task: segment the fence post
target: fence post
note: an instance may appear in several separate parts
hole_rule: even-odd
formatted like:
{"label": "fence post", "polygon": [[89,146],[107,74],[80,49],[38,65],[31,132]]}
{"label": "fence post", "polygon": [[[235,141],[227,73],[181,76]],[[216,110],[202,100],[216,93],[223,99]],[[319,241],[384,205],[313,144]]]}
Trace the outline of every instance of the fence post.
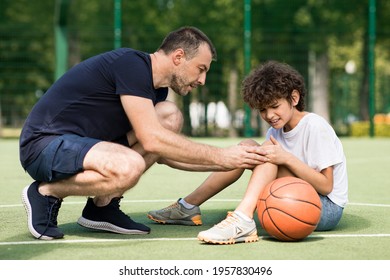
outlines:
{"label": "fence post", "polygon": [[[244,3],[244,64],[244,68],[245,76],[249,74],[251,67],[251,0],[245,0]],[[244,136],[249,137],[253,136],[253,130],[251,124],[251,110],[247,104],[244,104],[245,113],[244,120]]]}
{"label": "fence post", "polygon": [[67,18],[69,3],[70,0],[57,0],[55,7],[55,44],[56,62],[55,73],[55,80],[56,80],[65,73],[68,67],[68,49],[67,26]]}
{"label": "fence post", "polygon": [[121,20],[121,16],[122,12],[121,7],[121,0],[114,0],[114,48],[116,49],[121,47],[121,35],[122,31]]}
{"label": "fence post", "polygon": [[375,25],[376,17],[376,0],[369,0],[369,24],[368,29],[369,33],[368,38],[369,38],[368,43],[369,44],[368,49],[368,53],[369,75],[369,105],[370,127],[370,136],[373,137],[375,136],[375,125],[374,121],[375,111],[375,51],[376,29],[376,23]]}

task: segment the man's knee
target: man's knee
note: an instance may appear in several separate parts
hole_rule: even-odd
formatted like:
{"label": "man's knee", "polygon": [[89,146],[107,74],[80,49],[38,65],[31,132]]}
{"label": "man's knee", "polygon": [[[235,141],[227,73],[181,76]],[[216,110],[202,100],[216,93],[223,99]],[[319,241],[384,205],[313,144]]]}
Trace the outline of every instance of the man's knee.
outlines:
{"label": "man's knee", "polygon": [[172,102],[168,101],[158,103],[155,107],[156,111],[161,124],[166,128],[172,131],[179,132],[181,131],[183,124],[183,116],[181,112],[177,106]]}
{"label": "man's knee", "polygon": [[146,168],[145,160],[139,153],[121,145],[107,142],[101,142],[92,147],[91,149],[87,154],[84,160],[84,170],[94,170],[102,175],[104,181],[109,182],[110,187],[114,186],[119,189],[127,189],[135,185],[144,172]]}
{"label": "man's knee", "polygon": [[129,149],[129,153],[124,154],[122,158],[116,162],[116,166],[114,168],[114,172],[115,176],[119,181],[124,182],[124,186],[133,186],[140,178],[144,172],[146,168],[145,160],[141,155]]}

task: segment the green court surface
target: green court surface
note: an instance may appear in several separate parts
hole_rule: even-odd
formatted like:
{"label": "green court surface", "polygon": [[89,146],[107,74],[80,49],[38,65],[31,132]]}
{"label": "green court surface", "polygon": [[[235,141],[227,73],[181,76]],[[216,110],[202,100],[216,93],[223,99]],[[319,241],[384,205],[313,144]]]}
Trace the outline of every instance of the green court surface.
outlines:
{"label": "green court surface", "polygon": [[[58,218],[59,226],[65,234],[65,239],[46,241],[35,240],[28,231],[26,214],[21,202],[20,196],[22,189],[32,181],[19,165],[17,140],[0,140],[0,222],[0,260],[7,260],[390,260],[390,139],[386,138],[371,139],[365,138],[360,139],[342,138],[347,159],[349,180],[349,203],[345,209],[343,219],[335,230],[328,232],[315,232],[301,242],[280,242],[268,237],[257,221],[260,240],[255,243],[228,245],[221,246],[201,244],[196,238],[199,231],[207,229],[225,218],[227,211],[234,209],[243,195],[250,174],[248,170],[240,180],[201,206],[203,221],[203,226],[178,226],[157,224],[147,219],[146,214],[149,210],[165,207],[191,191],[203,181],[209,173],[196,173],[180,171],[159,165],[153,166],[140,181],[136,187],[126,193],[121,204],[121,209],[135,220],[146,224],[153,230],[147,235],[121,235],[87,230],[76,223],[87,199],[83,197],[69,197],[64,200]],[[193,140],[223,147],[236,144],[240,139],[202,139]]]}

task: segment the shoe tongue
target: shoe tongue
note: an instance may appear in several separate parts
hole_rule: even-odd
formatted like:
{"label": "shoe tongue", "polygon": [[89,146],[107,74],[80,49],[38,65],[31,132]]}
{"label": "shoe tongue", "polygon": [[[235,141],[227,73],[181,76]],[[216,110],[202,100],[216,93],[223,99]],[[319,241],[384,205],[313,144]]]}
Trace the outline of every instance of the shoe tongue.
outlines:
{"label": "shoe tongue", "polygon": [[120,208],[120,202],[123,197],[113,197],[111,201],[106,207],[108,207],[111,209],[108,211],[115,211],[116,215],[118,215],[128,218],[128,217]]}
{"label": "shoe tongue", "polygon": [[114,197],[113,199],[112,197],[111,203],[119,203],[123,197]]}
{"label": "shoe tongue", "polygon": [[56,203],[60,205],[61,205],[61,204],[63,200],[55,197],[53,196],[46,196],[49,202],[52,203]]}
{"label": "shoe tongue", "polygon": [[120,206],[120,202],[123,197],[114,197],[109,204],[111,206],[119,209]]}

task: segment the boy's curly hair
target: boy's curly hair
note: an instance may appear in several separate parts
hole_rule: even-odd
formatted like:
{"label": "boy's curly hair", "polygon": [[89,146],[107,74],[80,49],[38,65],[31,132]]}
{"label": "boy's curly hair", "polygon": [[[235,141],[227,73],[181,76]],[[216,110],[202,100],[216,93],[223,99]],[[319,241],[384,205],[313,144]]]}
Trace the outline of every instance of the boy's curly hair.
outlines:
{"label": "boy's curly hair", "polygon": [[300,73],[289,65],[287,64],[275,61],[268,61],[254,70],[243,80],[242,85],[241,92],[244,100],[251,108],[260,110],[272,105],[279,99],[284,98],[291,104],[292,100],[292,94],[293,90],[297,90],[300,95],[300,100],[296,106],[297,110],[302,111],[305,109],[305,103],[304,101],[306,93],[306,89],[304,79]]}

